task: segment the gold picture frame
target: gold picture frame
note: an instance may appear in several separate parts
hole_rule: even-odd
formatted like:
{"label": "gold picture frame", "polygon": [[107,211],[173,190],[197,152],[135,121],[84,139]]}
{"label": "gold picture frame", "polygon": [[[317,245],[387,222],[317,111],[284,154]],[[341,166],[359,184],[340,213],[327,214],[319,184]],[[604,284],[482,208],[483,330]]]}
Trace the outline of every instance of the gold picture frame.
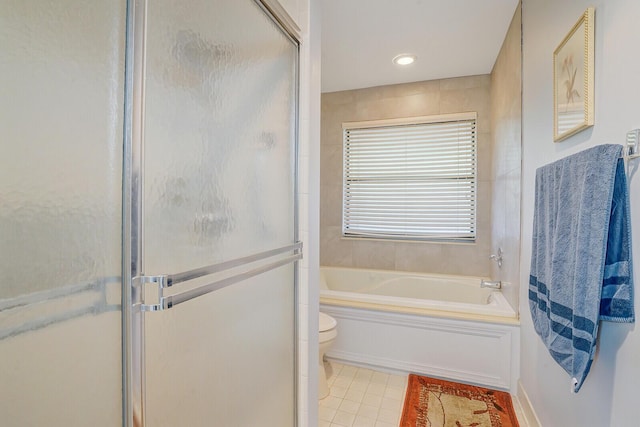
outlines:
{"label": "gold picture frame", "polygon": [[593,7],[589,7],[580,18],[553,53],[554,111],[554,141],[559,142],[589,127],[594,125],[594,19],[595,11]]}

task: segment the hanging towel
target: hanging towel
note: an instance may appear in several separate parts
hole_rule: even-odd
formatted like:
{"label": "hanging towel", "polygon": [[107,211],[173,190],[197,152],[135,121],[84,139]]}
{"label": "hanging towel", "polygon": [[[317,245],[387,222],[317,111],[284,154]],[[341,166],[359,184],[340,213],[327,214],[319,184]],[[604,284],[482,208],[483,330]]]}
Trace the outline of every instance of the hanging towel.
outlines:
{"label": "hanging towel", "polygon": [[529,303],[534,326],[553,358],[572,377],[572,392],[578,392],[588,374],[595,352],[599,320],[630,323],[634,321],[630,217],[627,182],[624,163],[621,158],[622,146],[609,144],[597,146],[539,168],[536,173],[532,255],[529,291]]}

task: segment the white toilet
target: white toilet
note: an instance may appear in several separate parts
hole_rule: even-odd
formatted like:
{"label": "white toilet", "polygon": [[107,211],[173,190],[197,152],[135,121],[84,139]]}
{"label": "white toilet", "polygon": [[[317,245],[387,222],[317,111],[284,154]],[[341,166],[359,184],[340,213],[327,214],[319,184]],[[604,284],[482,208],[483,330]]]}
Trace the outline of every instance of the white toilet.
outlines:
{"label": "white toilet", "polygon": [[319,394],[319,399],[323,399],[329,395],[329,389],[325,370],[323,360],[325,353],[331,346],[337,335],[337,322],[333,317],[321,312],[319,314]]}

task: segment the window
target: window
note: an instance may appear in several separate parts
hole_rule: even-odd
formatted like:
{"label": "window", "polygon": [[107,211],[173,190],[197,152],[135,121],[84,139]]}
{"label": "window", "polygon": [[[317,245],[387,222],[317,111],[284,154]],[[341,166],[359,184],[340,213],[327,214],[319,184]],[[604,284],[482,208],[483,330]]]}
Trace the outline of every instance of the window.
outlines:
{"label": "window", "polygon": [[343,123],[344,164],[342,230],[343,236],[402,240],[475,241],[476,219],[476,112],[436,116],[351,123]]}

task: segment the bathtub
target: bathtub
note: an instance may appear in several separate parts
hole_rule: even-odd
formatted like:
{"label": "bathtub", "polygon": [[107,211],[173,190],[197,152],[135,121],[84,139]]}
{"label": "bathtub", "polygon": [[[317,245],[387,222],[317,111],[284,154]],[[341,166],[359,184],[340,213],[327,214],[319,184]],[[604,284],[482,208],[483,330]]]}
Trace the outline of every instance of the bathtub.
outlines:
{"label": "bathtub", "polygon": [[515,392],[519,369],[519,323],[517,315],[500,291],[480,287],[481,277],[415,273],[335,267],[320,267],[320,309],[338,320],[338,336],[327,357],[341,362],[392,372],[410,372]]}
{"label": "bathtub", "polygon": [[482,277],[432,274],[422,274],[403,272],[332,267],[321,267],[320,272],[320,293],[321,301],[337,305],[356,305],[362,307],[367,305],[374,308],[408,312],[419,310],[436,315],[444,316],[457,314],[466,317],[474,315],[515,319],[516,314],[500,291],[480,287]]}

